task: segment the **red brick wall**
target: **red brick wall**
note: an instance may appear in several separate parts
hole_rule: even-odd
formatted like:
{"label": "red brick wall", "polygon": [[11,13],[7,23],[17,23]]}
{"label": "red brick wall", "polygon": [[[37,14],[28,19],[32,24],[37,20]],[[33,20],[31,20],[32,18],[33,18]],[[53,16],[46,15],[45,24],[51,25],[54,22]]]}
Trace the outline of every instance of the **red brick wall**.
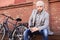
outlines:
{"label": "red brick wall", "polygon": [[14,0],[0,0],[0,7],[5,6],[11,5],[14,4]]}
{"label": "red brick wall", "polygon": [[58,0],[48,0],[51,1],[60,1]]}
{"label": "red brick wall", "polygon": [[[60,2],[58,2],[58,0],[57,1],[56,0],[55,1],[52,1],[52,0],[50,1],[50,5],[49,5],[50,8],[49,8],[49,11],[50,11],[50,25],[52,30],[55,32],[55,34],[60,34]],[[55,2],[56,1],[56,2]]]}
{"label": "red brick wall", "polygon": [[9,15],[10,15],[14,18],[17,18],[17,16],[23,19],[22,21],[25,22],[27,22],[30,15],[32,11],[32,6],[27,7],[17,8],[5,10],[1,10],[0,13],[0,14],[3,13]]}
{"label": "red brick wall", "polygon": [[34,1],[32,0],[0,0],[0,7],[12,5],[22,3]]}
{"label": "red brick wall", "polygon": [[15,0],[14,4],[15,3],[16,4],[26,2],[26,0]]}

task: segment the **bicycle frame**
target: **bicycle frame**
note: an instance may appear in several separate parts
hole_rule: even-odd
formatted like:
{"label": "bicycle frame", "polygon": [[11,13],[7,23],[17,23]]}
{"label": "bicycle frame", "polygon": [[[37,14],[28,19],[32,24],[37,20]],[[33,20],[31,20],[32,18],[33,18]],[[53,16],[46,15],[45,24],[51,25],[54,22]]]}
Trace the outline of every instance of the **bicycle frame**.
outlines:
{"label": "bicycle frame", "polygon": [[[17,23],[22,20],[18,18],[17,20],[16,18],[16,23],[14,24],[8,21],[9,18],[13,20],[15,20],[13,18],[8,16],[4,14],[2,15],[6,17],[5,21],[3,21],[3,26],[5,29],[5,34],[9,33],[8,34],[9,40],[11,39],[12,40],[14,39],[14,35],[16,31],[19,27],[19,24],[17,27]],[[14,29],[10,32],[9,28],[7,27],[9,27],[8,24],[9,23],[13,24]],[[19,38],[21,36],[22,38],[22,35],[17,35]],[[20,24],[20,26],[24,26],[22,25]],[[21,40],[21,38],[19,39]]]}
{"label": "bicycle frame", "polygon": [[[9,36],[9,31],[10,31],[8,27],[8,23],[9,21],[8,20],[9,18],[13,20],[15,20],[13,18],[4,14],[0,14],[6,17],[4,21],[3,20],[2,28],[3,26],[5,31],[3,37],[1,40],[3,40],[5,35],[8,33],[8,38]],[[10,23],[11,23],[11,22],[10,21]]]}

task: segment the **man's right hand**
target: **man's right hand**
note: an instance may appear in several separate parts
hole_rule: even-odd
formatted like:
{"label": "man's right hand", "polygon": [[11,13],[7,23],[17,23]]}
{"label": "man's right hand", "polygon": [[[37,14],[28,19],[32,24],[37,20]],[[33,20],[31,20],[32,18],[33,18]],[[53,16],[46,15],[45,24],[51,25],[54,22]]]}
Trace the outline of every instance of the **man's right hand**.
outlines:
{"label": "man's right hand", "polygon": [[33,28],[29,28],[31,32],[34,32],[40,30],[36,27],[31,27]]}

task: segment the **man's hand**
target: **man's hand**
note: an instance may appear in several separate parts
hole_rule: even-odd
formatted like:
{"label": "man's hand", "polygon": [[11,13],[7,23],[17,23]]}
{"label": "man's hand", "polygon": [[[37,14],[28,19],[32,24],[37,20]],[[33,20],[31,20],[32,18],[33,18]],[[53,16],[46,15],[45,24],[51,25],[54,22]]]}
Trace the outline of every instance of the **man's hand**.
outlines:
{"label": "man's hand", "polygon": [[36,27],[33,27],[29,29],[31,30],[29,31],[34,32],[40,30]]}

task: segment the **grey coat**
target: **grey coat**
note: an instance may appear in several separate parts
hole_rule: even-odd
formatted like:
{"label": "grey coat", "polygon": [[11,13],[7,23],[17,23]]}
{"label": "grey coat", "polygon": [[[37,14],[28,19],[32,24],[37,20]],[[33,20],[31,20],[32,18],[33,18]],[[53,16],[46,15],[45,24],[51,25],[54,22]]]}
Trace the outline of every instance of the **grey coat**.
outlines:
{"label": "grey coat", "polygon": [[[50,31],[49,24],[49,15],[44,9],[41,13],[41,17],[38,23],[41,25],[39,27],[38,25],[39,31],[40,31],[44,29],[48,29],[50,35],[52,32]],[[29,27],[32,25],[36,24],[35,23],[37,11],[35,8],[32,12],[32,13],[29,19]]]}

